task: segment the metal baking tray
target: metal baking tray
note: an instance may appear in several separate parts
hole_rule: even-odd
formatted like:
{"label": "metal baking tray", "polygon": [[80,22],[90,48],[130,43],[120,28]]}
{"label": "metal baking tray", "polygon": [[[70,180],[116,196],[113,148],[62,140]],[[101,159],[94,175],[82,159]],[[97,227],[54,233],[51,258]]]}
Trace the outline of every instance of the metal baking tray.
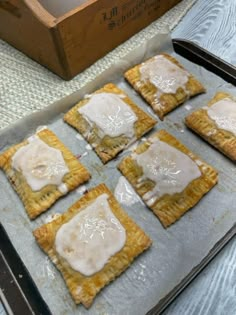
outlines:
{"label": "metal baking tray", "polygon": [[[189,211],[177,222],[166,230],[161,225],[152,212],[139,201],[134,206],[122,205],[128,213],[145,231],[153,240],[153,246],[138,258],[134,262],[122,275],[100,292],[89,310],[74,304],[59,272],[39,248],[32,235],[32,230],[44,223],[52,214],[65,211],[76,200],[81,196],[82,190],[78,189],[61,199],[48,211],[32,222],[28,218],[21,203],[2,172],[0,174],[1,199],[0,212],[0,263],[1,271],[0,275],[1,297],[9,313],[20,314],[97,314],[160,314],[167,306],[206,265],[236,233],[236,171],[235,164],[194,134],[184,126],[183,119],[188,113],[196,108],[204,106],[217,90],[224,90],[236,95],[236,69],[194,44],[181,40],[173,40],[173,46],[168,34],[158,35],[130,53],[79,91],[51,105],[47,108],[25,118],[0,132],[0,151],[32,134],[38,126],[47,124],[75,154],[81,156],[81,160],[92,174],[92,180],[85,186],[89,189],[104,181],[113,192],[121,175],[116,167],[121,158],[130,152],[126,149],[119,157],[104,166],[93,151],[88,151],[86,141],[76,138],[76,131],[62,122],[62,115],[80,99],[106,83],[113,82],[125,91],[144,110],[155,117],[152,111],[124,80],[122,75],[125,70],[159,52],[164,51],[172,54],[207,87],[207,93],[193,98],[166,116],[163,122],[159,121],[154,130],[166,129],[206,161],[219,171],[219,182],[193,209]],[[9,287],[9,283],[14,284],[13,288]]]}

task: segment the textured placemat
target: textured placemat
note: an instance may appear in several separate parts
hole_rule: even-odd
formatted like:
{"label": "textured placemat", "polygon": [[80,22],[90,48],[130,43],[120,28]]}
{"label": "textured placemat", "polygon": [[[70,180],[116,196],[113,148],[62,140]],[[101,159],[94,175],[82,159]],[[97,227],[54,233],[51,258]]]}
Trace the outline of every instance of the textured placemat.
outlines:
{"label": "textured placemat", "polygon": [[191,7],[196,0],[184,0],[169,11],[163,16],[146,28],[121,45],[70,81],[64,81],[40,65],[30,59],[23,54],[6,43],[0,40],[0,129],[1,129],[34,111],[36,111],[77,90],[90,81],[101,72],[107,68],[118,59],[156,34],[168,30],[172,30]]}

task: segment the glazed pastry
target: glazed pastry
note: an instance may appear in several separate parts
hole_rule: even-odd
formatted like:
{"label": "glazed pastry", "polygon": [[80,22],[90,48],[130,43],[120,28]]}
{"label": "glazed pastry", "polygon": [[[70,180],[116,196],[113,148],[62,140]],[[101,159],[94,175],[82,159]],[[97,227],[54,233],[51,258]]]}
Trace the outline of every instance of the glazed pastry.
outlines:
{"label": "glazed pastry", "polygon": [[195,132],[220,151],[235,162],[236,160],[236,101],[234,97],[227,93],[222,92],[218,92],[214,97],[208,104],[207,106],[195,111],[186,117],[185,120],[186,125]]}
{"label": "glazed pastry", "polygon": [[69,290],[76,304],[82,303],[86,308],[90,307],[95,297],[101,289],[127,269],[134,259],[151,245],[151,240],[131,219],[120,206],[112,194],[104,184],[100,185],[92,189],[72,206],[63,214],[51,222],[40,227],[34,231],[34,235],[39,245],[49,256],[62,274]]}
{"label": "glazed pastry", "polygon": [[92,94],[87,96],[69,111],[64,117],[65,121],[79,131],[95,150],[95,151],[104,164],[105,163],[114,158],[116,155],[133,142],[141,137],[147,132],[154,127],[156,121],[133,103],[125,93],[113,84],[110,83],[106,85]]}
{"label": "glazed pastry", "polygon": [[88,180],[90,176],[88,172],[85,168],[69,150],[62,144],[54,133],[48,129],[43,129],[21,143],[13,146],[0,155],[0,166],[3,170],[22,201],[29,217],[33,219],[46,210],[59,198]]}
{"label": "glazed pastry", "polygon": [[182,65],[173,57],[167,54],[163,53],[152,58],[126,71],[124,75],[126,79],[141,95],[147,102],[162,121],[166,114],[170,112],[189,98],[198,94],[205,92],[205,89],[200,82],[184,69]]}
{"label": "glazed pastry", "polygon": [[201,160],[175,138],[164,130],[160,130],[145,142],[138,146],[134,153],[122,160],[118,167],[121,172],[128,180],[146,204],[152,210],[162,223],[166,228],[180,218],[184,213],[195,205],[217,182],[217,172],[210,166]]}

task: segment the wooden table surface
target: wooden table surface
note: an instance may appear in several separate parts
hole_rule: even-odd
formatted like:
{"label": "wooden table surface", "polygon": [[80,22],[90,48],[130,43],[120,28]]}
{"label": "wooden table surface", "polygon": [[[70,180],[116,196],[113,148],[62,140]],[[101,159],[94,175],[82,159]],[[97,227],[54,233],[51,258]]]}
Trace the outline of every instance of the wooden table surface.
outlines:
{"label": "wooden table surface", "polygon": [[[177,298],[168,308],[163,315],[236,315],[236,236],[226,246],[203,271]],[[193,41],[228,62],[236,66],[236,0],[198,0],[179,25],[175,29],[172,33],[172,38],[183,38]]]}
{"label": "wooden table surface", "polygon": [[[176,299],[163,314],[167,315],[236,315],[236,238],[234,238],[214,259],[202,272]],[[198,0],[196,3],[172,33],[172,38],[183,38],[191,40],[230,63],[236,65],[236,0]],[[0,315],[6,314],[0,304]]]}

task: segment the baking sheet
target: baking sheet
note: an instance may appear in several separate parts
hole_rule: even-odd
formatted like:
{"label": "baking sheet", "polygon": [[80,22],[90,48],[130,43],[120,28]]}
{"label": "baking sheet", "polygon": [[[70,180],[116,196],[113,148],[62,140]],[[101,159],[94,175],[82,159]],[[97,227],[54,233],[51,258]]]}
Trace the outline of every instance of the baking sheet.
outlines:
{"label": "baking sheet", "polygon": [[88,149],[86,141],[76,138],[76,132],[62,121],[62,113],[66,111],[85,94],[90,93],[107,82],[113,81],[121,88],[145,111],[154,116],[153,112],[122,78],[124,70],[161,51],[166,51],[176,56],[179,61],[203,83],[207,89],[207,93],[193,98],[168,115],[163,122],[159,122],[152,132],[164,128],[219,171],[219,182],[193,209],[188,212],[177,222],[166,230],[161,225],[152,212],[139,201],[132,206],[122,205],[128,213],[153,240],[153,245],[149,250],[135,260],[131,267],[112,283],[102,290],[96,298],[92,307],[88,310],[74,304],[60,274],[57,270],[37,245],[32,235],[32,230],[44,223],[54,213],[63,212],[81,196],[82,190],[78,189],[57,202],[51,209],[34,221],[30,222],[21,203],[2,172],[0,174],[1,200],[0,213],[1,221],[8,233],[10,238],[53,314],[144,314],[150,310],[190,273],[193,268],[197,266],[213,247],[232,227],[236,221],[236,169],[233,163],[190,131],[185,128],[183,118],[196,108],[204,106],[217,90],[228,91],[236,96],[236,88],[215,75],[175,54],[172,48],[170,39],[168,35],[158,35],[140,48],[130,53],[117,64],[110,68],[83,89],[37,113],[20,121],[16,124],[2,131],[0,135],[0,151],[5,150],[9,145],[20,141],[31,133],[40,125],[48,125],[71,150],[77,155],[82,155],[81,160],[91,173],[93,177],[85,187],[90,188],[104,181],[113,192],[121,175],[116,167],[122,157],[130,152],[126,149],[118,158],[104,166],[94,152]]}

